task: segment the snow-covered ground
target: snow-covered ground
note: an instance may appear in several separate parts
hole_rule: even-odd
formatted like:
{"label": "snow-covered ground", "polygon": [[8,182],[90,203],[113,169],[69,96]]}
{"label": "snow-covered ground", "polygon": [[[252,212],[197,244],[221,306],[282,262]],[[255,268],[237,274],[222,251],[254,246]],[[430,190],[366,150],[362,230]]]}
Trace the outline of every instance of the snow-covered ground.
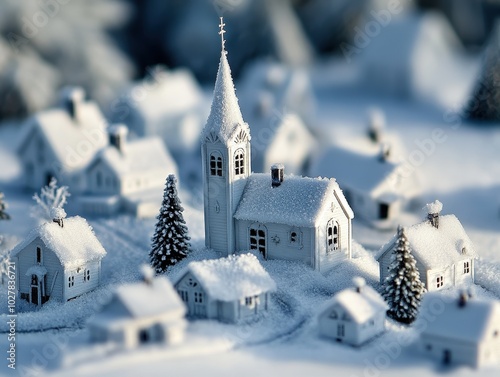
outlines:
{"label": "snow-covered ground", "polygon": [[[361,245],[356,245],[353,260],[337,268],[324,276],[302,265],[283,261],[262,261],[263,265],[277,283],[278,291],[273,297],[270,312],[259,321],[238,326],[205,321],[191,322],[186,342],[176,348],[150,347],[133,352],[122,353],[105,349],[93,349],[88,346],[85,322],[109,297],[114,285],[139,279],[138,264],[148,261],[149,242],[154,230],[154,219],[142,220],[123,216],[109,219],[88,218],[108,254],[103,261],[103,286],[96,291],[64,304],[48,303],[38,311],[29,312],[26,304],[21,305],[17,321],[17,371],[7,370],[7,361],[0,362],[0,375],[9,373],[13,375],[106,376],[168,375],[177,376],[203,374],[210,376],[235,375],[243,376],[270,375],[300,376],[305,375],[392,376],[427,376],[444,372],[432,362],[418,356],[410,344],[419,331],[388,322],[388,331],[381,337],[358,349],[321,339],[317,337],[315,317],[325,300],[339,290],[347,287],[353,275],[361,275],[371,284],[378,286],[378,267],[371,254],[392,237],[393,232],[375,231],[355,219],[353,237]],[[366,130],[366,108],[376,105],[386,112],[388,131],[397,133],[405,144],[408,175],[418,171],[423,190],[423,203],[439,199],[444,205],[443,213],[454,213],[460,219],[473,242],[480,258],[476,266],[476,295],[500,298],[500,163],[500,128],[467,126],[451,109],[443,109],[417,104],[317,88],[319,116],[318,130],[341,144],[350,144]],[[12,220],[0,222],[0,233],[5,235],[11,245],[24,237],[35,223],[28,215],[33,193],[20,189],[18,176],[20,169],[13,152],[18,135],[14,128],[0,128],[0,190],[5,192]],[[185,216],[195,251],[168,274],[174,280],[188,261],[219,257],[214,253],[203,249],[204,240],[203,213],[199,187],[181,187],[181,197],[185,210]],[[0,297],[0,350],[7,350],[6,294],[3,288]],[[498,376],[499,369],[471,370],[467,368],[452,370],[454,375]],[[402,223],[412,224],[420,220],[424,213],[417,212],[403,216]]]}

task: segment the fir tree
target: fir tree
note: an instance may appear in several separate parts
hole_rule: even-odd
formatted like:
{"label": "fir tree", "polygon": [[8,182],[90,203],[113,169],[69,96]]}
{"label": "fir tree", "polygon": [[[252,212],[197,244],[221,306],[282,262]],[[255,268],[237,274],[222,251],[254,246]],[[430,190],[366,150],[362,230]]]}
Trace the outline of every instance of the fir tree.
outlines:
{"label": "fir tree", "polygon": [[416,266],[416,262],[411,252],[409,243],[406,236],[404,228],[399,227],[398,230],[396,246],[394,248],[388,275],[383,285],[383,295],[389,307],[388,314],[390,317],[400,322],[408,324],[414,321],[418,312],[419,305],[425,290],[420,278],[419,272]]}
{"label": "fir tree", "polygon": [[162,205],[157,220],[156,228],[152,241],[152,248],[150,252],[150,260],[151,264],[158,274],[166,271],[167,267],[175,264],[186,257],[188,250],[190,246],[187,226],[183,217],[183,208],[177,193],[176,183],[176,179],[174,175],[169,175],[167,178]]}
{"label": "fir tree", "polygon": [[6,208],[7,208],[7,204],[4,200],[4,195],[1,191],[0,193],[0,220],[8,220],[10,219],[10,215],[5,212]]}

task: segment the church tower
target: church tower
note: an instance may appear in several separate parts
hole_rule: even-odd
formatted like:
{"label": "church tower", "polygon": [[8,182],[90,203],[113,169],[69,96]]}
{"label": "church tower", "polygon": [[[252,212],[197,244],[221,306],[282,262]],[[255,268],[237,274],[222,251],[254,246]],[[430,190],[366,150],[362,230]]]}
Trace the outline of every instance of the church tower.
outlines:
{"label": "church tower", "polygon": [[204,198],[205,236],[206,246],[220,252],[224,255],[229,255],[235,252],[235,224],[233,216],[241,198],[247,179],[251,172],[250,139],[250,130],[248,125],[244,122],[237,99],[225,50],[224,29],[225,25],[221,16],[220,29],[222,48],[220,61],[213,96],[210,114],[202,134],[201,146],[202,154]]}

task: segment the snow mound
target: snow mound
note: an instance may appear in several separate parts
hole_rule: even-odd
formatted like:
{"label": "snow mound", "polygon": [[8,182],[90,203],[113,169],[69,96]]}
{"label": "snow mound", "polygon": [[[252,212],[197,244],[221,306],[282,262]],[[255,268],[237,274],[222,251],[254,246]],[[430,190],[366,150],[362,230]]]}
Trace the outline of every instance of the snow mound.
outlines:
{"label": "snow mound", "polygon": [[435,200],[434,202],[426,204],[426,205],[424,208],[428,214],[437,214],[441,212],[443,207],[443,205],[439,200]]}

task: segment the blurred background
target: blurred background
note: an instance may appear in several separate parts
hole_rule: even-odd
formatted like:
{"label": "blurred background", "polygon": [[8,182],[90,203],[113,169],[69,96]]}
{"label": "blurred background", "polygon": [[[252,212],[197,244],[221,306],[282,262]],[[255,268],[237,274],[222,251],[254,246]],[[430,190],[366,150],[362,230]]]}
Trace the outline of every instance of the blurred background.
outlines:
{"label": "blurred background", "polygon": [[[220,50],[218,16],[225,16],[227,48],[234,77],[239,81],[247,67],[257,60],[274,60],[290,67],[323,67],[315,71],[327,85],[328,67],[345,64],[348,77],[356,76],[363,85],[385,95],[420,98],[429,101],[463,101],[462,91],[478,90],[479,63],[495,29],[495,20],[500,11],[500,1],[490,0],[210,0],[43,0],[31,1],[3,0],[0,5],[0,120],[23,117],[57,103],[59,89],[68,85],[79,85],[85,89],[88,97],[98,102],[108,117],[117,99],[134,83],[147,77],[152,67],[160,65],[173,69],[179,67],[187,68],[202,87],[213,86]],[[482,112],[484,118],[495,118],[496,114]],[[418,71],[415,65],[422,65],[422,72]],[[356,87],[356,80],[352,80],[350,87]]]}

